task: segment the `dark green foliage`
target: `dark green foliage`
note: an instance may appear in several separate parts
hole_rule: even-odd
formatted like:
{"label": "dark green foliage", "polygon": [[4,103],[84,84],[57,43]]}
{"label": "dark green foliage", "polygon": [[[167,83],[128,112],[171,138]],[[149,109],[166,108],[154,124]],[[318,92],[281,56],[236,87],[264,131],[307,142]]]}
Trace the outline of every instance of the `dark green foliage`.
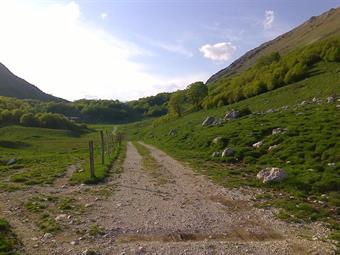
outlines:
{"label": "dark green foliage", "polygon": [[39,113],[34,115],[33,113],[25,111],[20,109],[12,110],[4,109],[6,110],[0,111],[0,126],[15,125],[21,125],[29,127],[39,127],[57,129],[77,130],[78,131],[82,130],[86,130],[86,126],[82,126],[75,123],[69,120],[63,115],[59,114],[47,113]]}
{"label": "dark green foliage", "polygon": [[201,107],[202,100],[205,98],[208,93],[208,87],[202,82],[197,82],[190,84],[187,89],[187,96],[190,102],[192,103],[194,110],[199,110]]}
{"label": "dark green foliage", "polygon": [[182,116],[184,109],[185,95],[183,92],[184,91],[178,91],[174,93],[171,95],[168,105],[169,103],[169,109],[170,113],[172,113],[180,117]]}

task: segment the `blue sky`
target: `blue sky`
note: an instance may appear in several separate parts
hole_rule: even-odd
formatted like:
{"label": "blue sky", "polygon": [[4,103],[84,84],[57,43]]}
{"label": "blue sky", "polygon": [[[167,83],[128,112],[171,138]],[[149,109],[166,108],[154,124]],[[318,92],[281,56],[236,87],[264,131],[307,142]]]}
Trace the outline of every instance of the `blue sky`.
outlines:
{"label": "blue sky", "polygon": [[314,15],[318,15],[331,8],[340,6],[340,0],[257,0],[211,1],[206,0],[128,1],[101,0],[55,1],[3,0],[0,4],[0,29],[5,39],[0,42],[0,61],[9,67],[13,72],[49,93],[72,100],[82,98],[100,98],[129,100],[166,91],[172,91],[183,88],[192,82],[207,79],[213,74],[228,65],[247,51],[295,27]]}

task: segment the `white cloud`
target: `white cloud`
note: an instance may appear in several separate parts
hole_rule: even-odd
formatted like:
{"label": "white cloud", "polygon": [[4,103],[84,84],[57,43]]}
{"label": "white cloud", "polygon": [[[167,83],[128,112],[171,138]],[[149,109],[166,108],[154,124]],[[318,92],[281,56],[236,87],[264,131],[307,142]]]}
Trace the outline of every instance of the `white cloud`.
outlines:
{"label": "white cloud", "polygon": [[265,30],[270,29],[272,26],[274,22],[275,18],[275,16],[274,11],[270,10],[266,10],[265,13],[265,20],[263,22],[263,26]]}
{"label": "white cloud", "polygon": [[0,48],[0,61],[17,75],[36,85],[47,93],[73,100],[86,97],[111,98],[117,98],[123,100],[128,100],[164,91],[169,85],[174,83],[178,86],[184,87],[197,79],[201,80],[208,78],[208,74],[197,74],[173,79],[148,73],[145,66],[132,59],[137,56],[150,56],[150,52],[137,46],[132,43],[121,40],[92,24],[86,22],[79,5],[74,2],[53,4],[47,2],[0,0],[0,29],[1,33]]}
{"label": "white cloud", "polygon": [[101,19],[104,20],[107,18],[108,14],[105,12],[104,12],[100,14]]}
{"label": "white cloud", "polygon": [[216,61],[225,61],[229,60],[236,49],[236,45],[235,47],[231,42],[220,42],[222,43],[217,43],[213,45],[208,44],[204,45],[199,49],[203,54],[206,58]]}

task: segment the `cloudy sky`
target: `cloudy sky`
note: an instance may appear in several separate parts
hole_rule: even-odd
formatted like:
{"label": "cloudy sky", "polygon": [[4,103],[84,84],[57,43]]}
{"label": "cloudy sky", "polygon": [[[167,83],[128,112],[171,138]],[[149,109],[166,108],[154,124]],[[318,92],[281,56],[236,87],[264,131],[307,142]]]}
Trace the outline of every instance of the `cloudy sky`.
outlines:
{"label": "cloudy sky", "polygon": [[214,73],[228,65],[247,51],[295,27],[313,15],[318,15],[330,8],[340,6],[340,0],[213,0],[76,0],[72,1],[64,0],[55,1],[49,0],[0,0],[0,62],[6,65],[12,72],[37,86],[45,92],[71,100],[83,98],[93,98],[129,100],[166,91],[172,91],[182,88],[195,81],[205,81]]}

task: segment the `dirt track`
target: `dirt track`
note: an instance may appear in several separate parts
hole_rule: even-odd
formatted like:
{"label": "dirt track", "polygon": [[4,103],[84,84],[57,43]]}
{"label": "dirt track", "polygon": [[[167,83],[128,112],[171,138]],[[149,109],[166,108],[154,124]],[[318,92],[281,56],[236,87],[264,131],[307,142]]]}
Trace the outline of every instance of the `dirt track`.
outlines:
{"label": "dirt track", "polygon": [[[70,169],[62,180],[58,180],[52,187],[37,187],[25,192],[21,191],[0,194],[0,201],[5,215],[15,228],[25,247],[28,254],[80,254],[88,248],[102,254],[277,254],[332,254],[331,244],[311,239],[316,232],[327,234],[327,231],[317,224],[306,226],[289,224],[276,220],[272,210],[256,209],[251,199],[257,191],[245,189],[225,189],[213,184],[203,176],[197,175],[190,169],[153,147],[147,146],[160,166],[157,170],[162,178],[161,183],[141,166],[141,158],[134,146],[129,142],[123,173],[105,184],[96,186],[64,186],[65,179],[70,175]],[[67,220],[61,220],[62,231],[42,239],[43,235],[34,224],[35,216],[28,213],[22,206],[25,197],[42,193],[74,198],[78,206],[82,208],[81,213],[71,211],[67,213]],[[89,235],[89,231],[95,225],[98,231],[97,235]]]}

